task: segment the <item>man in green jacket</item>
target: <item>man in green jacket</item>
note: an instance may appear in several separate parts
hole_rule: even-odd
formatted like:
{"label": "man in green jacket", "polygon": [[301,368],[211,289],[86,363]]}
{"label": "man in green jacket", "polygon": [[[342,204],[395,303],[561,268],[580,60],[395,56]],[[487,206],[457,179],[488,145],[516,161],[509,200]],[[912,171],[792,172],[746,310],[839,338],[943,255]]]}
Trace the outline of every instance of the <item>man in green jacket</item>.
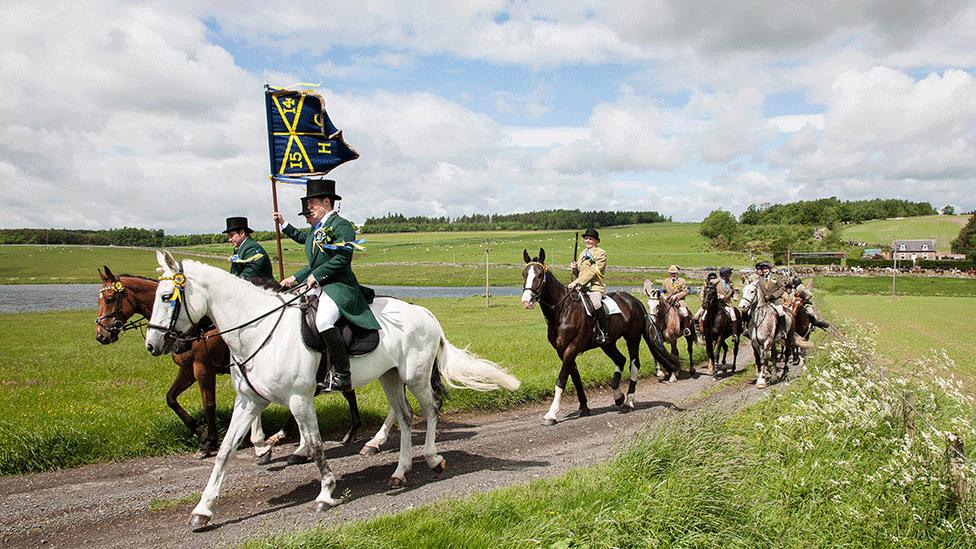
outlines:
{"label": "man in green jacket", "polygon": [[230,272],[236,276],[249,280],[255,278],[261,278],[269,281],[273,280],[272,265],[269,257],[261,245],[249,237],[253,230],[248,227],[247,217],[231,217],[226,219],[227,228],[223,232],[227,235],[228,241],[232,243],[235,249],[235,253],[230,259]]}
{"label": "man in green jacket", "polygon": [[335,211],[335,203],[342,199],[335,191],[335,180],[308,180],[306,196],[308,209],[317,221],[304,242],[308,266],[282,281],[282,285],[288,287],[303,283],[312,288],[318,287],[320,292],[316,323],[327,348],[333,367],[333,375],[328,382],[320,382],[319,387],[322,391],[351,391],[349,360],[345,345],[335,324],[341,316],[351,324],[364,329],[380,329],[379,324],[370,310],[366,299],[351,266],[356,234],[352,224]]}

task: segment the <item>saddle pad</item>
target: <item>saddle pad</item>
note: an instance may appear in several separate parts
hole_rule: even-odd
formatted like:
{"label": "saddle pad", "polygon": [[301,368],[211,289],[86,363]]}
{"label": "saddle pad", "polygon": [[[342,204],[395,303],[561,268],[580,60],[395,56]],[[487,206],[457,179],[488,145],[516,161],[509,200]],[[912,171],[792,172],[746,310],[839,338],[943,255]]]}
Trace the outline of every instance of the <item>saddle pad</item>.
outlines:
{"label": "saddle pad", "polygon": [[603,306],[607,312],[608,316],[615,314],[623,314],[617,303],[612,298],[608,296],[604,296],[602,302]]}
{"label": "saddle pad", "polygon": [[[360,356],[375,350],[379,343],[379,335],[378,330],[367,330],[349,324],[345,318],[340,318],[336,326],[339,330],[350,356]],[[318,299],[303,299],[300,306],[304,312],[301,322],[303,342],[311,349],[321,352],[325,349],[324,343],[321,339],[315,324],[315,318],[318,306]]]}

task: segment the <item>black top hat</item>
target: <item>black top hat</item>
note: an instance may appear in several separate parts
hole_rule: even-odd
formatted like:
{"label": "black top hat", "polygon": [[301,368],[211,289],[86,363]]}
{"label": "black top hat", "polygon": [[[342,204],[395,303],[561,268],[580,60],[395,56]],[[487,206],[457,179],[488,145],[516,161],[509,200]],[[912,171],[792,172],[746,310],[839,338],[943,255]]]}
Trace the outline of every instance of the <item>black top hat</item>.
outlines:
{"label": "black top hat", "polygon": [[311,213],[308,209],[308,199],[305,197],[301,197],[302,211],[298,214],[302,216],[308,215]]}
{"label": "black top hat", "polygon": [[247,234],[251,234],[254,231],[248,227],[248,222],[246,217],[230,217],[225,219],[227,228],[221,232],[228,233],[234,231],[244,230]]}
{"label": "black top hat", "polygon": [[591,228],[586,229],[583,233],[583,237],[591,237],[599,241],[600,239],[598,231],[591,227]]}
{"label": "black top hat", "polygon": [[769,262],[763,261],[758,263],[757,263],[755,268],[758,270],[761,269],[771,269],[771,266]]}
{"label": "black top hat", "polygon": [[335,191],[336,182],[334,180],[322,179],[311,179],[307,182],[305,199],[325,197],[330,197],[334,200],[341,200],[341,196],[337,195]]}

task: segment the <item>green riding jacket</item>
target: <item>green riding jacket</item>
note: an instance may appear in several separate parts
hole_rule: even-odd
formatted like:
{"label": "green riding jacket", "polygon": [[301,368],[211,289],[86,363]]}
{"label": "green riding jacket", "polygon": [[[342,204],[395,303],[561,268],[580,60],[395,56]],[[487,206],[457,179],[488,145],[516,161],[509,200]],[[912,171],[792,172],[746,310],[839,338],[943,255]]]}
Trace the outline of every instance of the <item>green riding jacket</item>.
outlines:
{"label": "green riding jacket", "polygon": [[[335,244],[354,241],[356,237],[355,230],[350,222],[333,212],[321,226],[305,234],[305,250],[309,266],[298,271],[294,276],[297,283],[304,283],[310,275],[314,276],[324,291],[336,304],[342,314],[350,323],[365,329],[379,329],[380,327],[370,309],[356,277],[351,268],[353,250],[344,247],[335,250],[326,248],[325,244]],[[331,231],[332,237],[326,236]],[[296,236],[287,235],[297,240]]]}
{"label": "green riding jacket", "polygon": [[272,266],[269,256],[258,242],[248,236],[235,251],[235,255],[231,258],[230,273],[241,278],[249,280],[255,278],[262,278],[268,280],[273,280]]}

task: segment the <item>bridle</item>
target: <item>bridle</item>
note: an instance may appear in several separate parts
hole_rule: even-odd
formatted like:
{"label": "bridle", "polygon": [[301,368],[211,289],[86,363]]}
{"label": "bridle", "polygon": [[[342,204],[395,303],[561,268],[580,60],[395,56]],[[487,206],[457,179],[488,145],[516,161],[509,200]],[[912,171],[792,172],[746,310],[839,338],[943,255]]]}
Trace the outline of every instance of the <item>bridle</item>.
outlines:
{"label": "bridle", "polygon": [[536,266],[540,267],[542,271],[542,278],[539,284],[539,289],[538,291],[534,288],[535,282],[531,285],[528,284],[527,276],[525,277],[526,281],[523,290],[530,291],[530,302],[535,303],[539,302],[541,298],[541,291],[547,280],[549,267],[545,263],[534,261],[526,263],[526,272],[529,267]]}
{"label": "bridle", "polygon": [[535,282],[530,286],[526,283],[522,289],[530,292],[530,303],[538,303],[555,308],[561,304],[566,299],[574,294],[578,295],[578,292],[569,291],[558,301],[554,304],[547,303],[541,299],[541,292],[547,281],[549,269],[548,265],[542,262],[536,261],[531,261],[526,264],[526,271],[529,267],[536,266],[541,267],[542,273],[541,281],[538,286],[538,290],[534,289]]}
{"label": "bridle", "polygon": [[[105,292],[112,291],[113,293],[114,310],[107,314],[98,316],[95,320],[95,325],[106,331],[112,336],[117,338],[120,333],[126,331],[139,328],[148,323],[147,319],[143,318],[126,322],[121,319],[123,306],[124,302],[127,298],[128,293],[123,283],[117,279],[108,286],[104,287],[99,290],[100,298]],[[110,325],[103,324],[103,321],[110,319],[113,321]]]}
{"label": "bridle", "polygon": [[183,342],[190,340],[190,335],[197,327],[198,322],[194,322],[190,314],[189,307],[187,307],[187,316],[190,321],[190,328],[185,332],[181,332],[175,328],[185,299],[186,276],[181,271],[169,276],[160,277],[159,281],[171,281],[174,285],[174,291],[168,298],[164,297],[164,301],[168,301],[172,310],[168,327],[149,322],[147,325],[149,329],[155,329],[163,332],[164,340],[172,344]]}

